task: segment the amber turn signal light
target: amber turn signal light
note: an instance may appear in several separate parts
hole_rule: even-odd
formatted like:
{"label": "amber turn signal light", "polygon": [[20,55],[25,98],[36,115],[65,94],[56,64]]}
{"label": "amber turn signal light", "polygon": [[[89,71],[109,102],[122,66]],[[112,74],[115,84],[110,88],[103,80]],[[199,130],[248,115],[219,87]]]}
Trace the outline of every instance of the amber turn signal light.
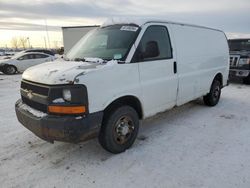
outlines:
{"label": "amber turn signal light", "polygon": [[63,114],[82,114],[86,112],[86,107],[84,106],[50,106],[49,105],[48,110],[50,113]]}

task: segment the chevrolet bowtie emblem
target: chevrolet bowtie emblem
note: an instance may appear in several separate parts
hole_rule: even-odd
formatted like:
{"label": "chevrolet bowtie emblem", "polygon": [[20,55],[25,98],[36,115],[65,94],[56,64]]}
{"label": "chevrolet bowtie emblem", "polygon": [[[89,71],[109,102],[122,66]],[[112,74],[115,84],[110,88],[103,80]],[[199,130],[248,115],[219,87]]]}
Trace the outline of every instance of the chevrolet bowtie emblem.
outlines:
{"label": "chevrolet bowtie emblem", "polygon": [[33,91],[29,90],[27,96],[30,100],[33,96],[32,92]]}

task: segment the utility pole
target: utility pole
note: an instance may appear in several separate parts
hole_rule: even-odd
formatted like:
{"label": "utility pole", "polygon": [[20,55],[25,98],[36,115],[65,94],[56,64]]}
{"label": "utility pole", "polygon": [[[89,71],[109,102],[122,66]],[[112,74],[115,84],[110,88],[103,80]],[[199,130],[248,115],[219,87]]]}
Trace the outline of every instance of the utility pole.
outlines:
{"label": "utility pole", "polygon": [[30,40],[28,36],[27,38],[29,46],[29,49],[31,49]]}
{"label": "utility pole", "polygon": [[47,36],[48,44],[49,50],[50,48],[50,41],[49,36],[47,23],[47,19],[45,19],[45,24]]}
{"label": "utility pole", "polygon": [[47,49],[46,37],[44,37],[45,49]]}

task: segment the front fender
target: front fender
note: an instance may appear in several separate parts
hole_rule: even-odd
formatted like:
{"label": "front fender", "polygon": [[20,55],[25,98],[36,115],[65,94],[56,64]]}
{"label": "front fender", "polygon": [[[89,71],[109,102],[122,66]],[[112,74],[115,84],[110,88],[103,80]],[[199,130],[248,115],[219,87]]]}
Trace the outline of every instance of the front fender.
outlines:
{"label": "front fender", "polygon": [[125,97],[133,97],[137,99],[140,103],[143,110],[143,105],[142,101],[141,101],[139,96],[138,96],[134,94],[124,93],[122,94],[116,95],[111,98],[110,98],[103,104],[102,109],[106,109],[110,104],[119,99]]}
{"label": "front fender", "polygon": [[5,63],[1,63],[0,66],[0,71],[2,72],[4,69],[6,65],[9,65]]}

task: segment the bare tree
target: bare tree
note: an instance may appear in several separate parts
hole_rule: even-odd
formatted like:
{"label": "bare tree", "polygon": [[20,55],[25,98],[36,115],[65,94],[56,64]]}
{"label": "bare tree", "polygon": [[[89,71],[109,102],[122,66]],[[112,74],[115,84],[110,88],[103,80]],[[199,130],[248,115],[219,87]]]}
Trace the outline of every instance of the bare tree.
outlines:
{"label": "bare tree", "polygon": [[53,41],[53,46],[56,50],[57,49],[59,48],[58,41]]}
{"label": "bare tree", "polygon": [[17,37],[13,37],[11,40],[11,47],[16,49],[19,48],[19,42]]}
{"label": "bare tree", "polygon": [[24,49],[26,49],[28,46],[28,38],[26,37],[20,37],[19,40],[20,46]]}

